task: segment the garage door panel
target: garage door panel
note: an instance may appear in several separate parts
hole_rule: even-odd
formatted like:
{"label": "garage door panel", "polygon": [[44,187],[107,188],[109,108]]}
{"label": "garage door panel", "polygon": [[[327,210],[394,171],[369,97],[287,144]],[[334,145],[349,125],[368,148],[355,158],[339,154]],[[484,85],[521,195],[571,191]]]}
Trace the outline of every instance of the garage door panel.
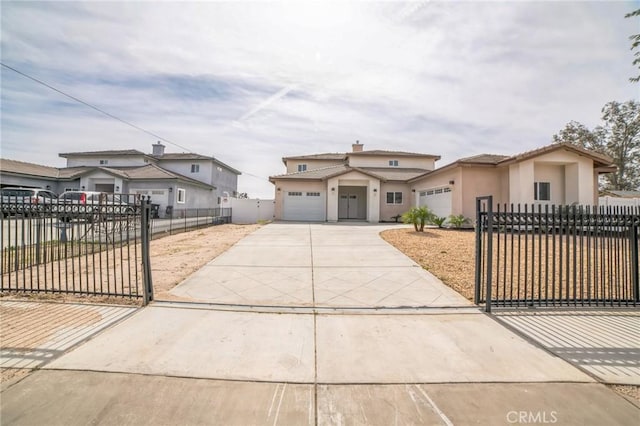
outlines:
{"label": "garage door panel", "polygon": [[452,193],[450,189],[446,188],[440,188],[433,190],[433,189],[419,192],[419,206],[427,206],[433,213],[439,217],[449,217],[452,213]]}
{"label": "garage door panel", "polygon": [[295,221],[325,221],[325,194],[321,192],[286,192],[284,198],[283,219]]}

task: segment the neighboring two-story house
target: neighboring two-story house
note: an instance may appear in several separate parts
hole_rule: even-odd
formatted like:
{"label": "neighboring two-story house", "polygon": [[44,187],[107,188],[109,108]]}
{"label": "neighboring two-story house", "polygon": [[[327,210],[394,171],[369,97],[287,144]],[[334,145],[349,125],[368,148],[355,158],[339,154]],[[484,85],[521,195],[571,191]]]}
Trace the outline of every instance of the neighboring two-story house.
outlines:
{"label": "neighboring two-story house", "polygon": [[288,173],[271,177],[270,181],[276,186],[276,219],[302,221],[321,221],[356,220],[372,222],[387,221],[415,206],[428,206],[437,216],[462,215],[472,219],[475,214],[475,200],[477,196],[493,195],[496,203],[533,204],[572,204],[597,205],[598,175],[616,170],[610,157],[569,144],[555,144],[514,156],[484,154],[459,160],[441,168],[435,169],[435,162],[440,156],[396,151],[365,151],[362,144],[356,143],[350,153],[337,153],[308,155],[282,158]]}
{"label": "neighboring two-story house", "polygon": [[240,172],[213,157],[190,153],[165,153],[165,146],[158,142],[154,144],[152,155],[135,150],[118,150],[64,153],[59,155],[67,160],[67,168],[56,168],[4,159],[0,160],[0,171],[2,175],[2,185],[31,186],[47,188],[59,193],[69,190],[83,190],[147,195],[151,197],[151,203],[158,204],[161,217],[175,209],[212,208],[219,207],[221,198],[226,195],[234,196],[237,192],[237,183]]}

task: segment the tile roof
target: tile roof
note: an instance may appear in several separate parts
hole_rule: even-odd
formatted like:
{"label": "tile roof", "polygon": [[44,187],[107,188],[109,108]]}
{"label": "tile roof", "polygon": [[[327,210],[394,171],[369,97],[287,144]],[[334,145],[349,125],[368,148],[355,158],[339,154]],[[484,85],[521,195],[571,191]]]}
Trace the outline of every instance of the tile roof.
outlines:
{"label": "tile roof", "polygon": [[342,161],[346,160],[346,153],[322,153],[320,154],[316,154],[297,156],[283,157],[282,161],[289,160],[333,160]]}
{"label": "tile roof", "polygon": [[381,168],[361,167],[353,167],[343,164],[332,166],[300,172],[296,172],[280,175],[270,177],[270,181],[281,179],[292,180],[324,180],[353,171],[362,173],[384,181],[405,181],[423,174],[428,171],[424,169]]}
{"label": "tile roof", "polygon": [[438,155],[436,155],[421,153],[417,153],[401,151],[381,150],[364,150],[366,151],[353,152],[349,152],[345,154],[348,156],[352,156],[354,155],[359,156],[363,155],[380,156],[390,156],[388,155],[399,156],[424,157],[438,159],[442,158]]}
{"label": "tile roof", "polygon": [[138,150],[132,149],[127,150],[108,150],[102,151],[80,152],[60,153],[59,156],[65,158],[69,156],[76,156],[74,157],[82,156],[86,157],[87,156],[91,156],[89,157],[95,156],[132,155],[141,155],[146,156],[148,155]]}
{"label": "tile roof", "polygon": [[491,164],[495,165],[504,160],[505,160],[511,157],[505,155],[487,154],[481,154],[477,155],[460,159],[456,162],[468,164]]}
{"label": "tile roof", "polygon": [[287,179],[322,180],[345,173],[353,169],[347,165],[341,164],[339,165],[331,166],[322,168],[309,170],[301,172],[295,172],[281,175],[271,176],[270,181],[277,179]]}
{"label": "tile roof", "polygon": [[27,175],[55,179],[70,179],[79,176],[88,169],[85,167],[59,168],[14,160],[0,158],[0,170],[6,173],[11,173]]}
{"label": "tile roof", "polygon": [[154,158],[159,161],[168,160],[203,160],[212,161],[226,168],[236,174],[240,175],[242,172],[213,157],[194,153],[166,153],[162,155],[150,155],[150,157]]}
{"label": "tile roof", "polygon": [[367,172],[380,176],[383,180],[390,181],[407,181],[411,179],[429,172],[430,171],[426,169],[410,168],[380,168],[360,167],[357,169]]}
{"label": "tile roof", "polygon": [[609,166],[613,164],[613,159],[607,155],[583,148],[574,144],[568,143],[555,143],[532,150],[517,154],[500,162],[505,164],[509,163],[522,161],[542,154],[560,149],[567,149],[581,155],[587,156],[596,162],[596,166],[600,165],[603,166]]}

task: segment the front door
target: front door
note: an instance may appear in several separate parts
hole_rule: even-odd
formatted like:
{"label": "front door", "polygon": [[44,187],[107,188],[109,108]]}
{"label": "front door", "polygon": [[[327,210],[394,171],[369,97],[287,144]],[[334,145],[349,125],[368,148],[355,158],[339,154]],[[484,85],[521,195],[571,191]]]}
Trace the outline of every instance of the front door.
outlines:
{"label": "front door", "polygon": [[358,219],[358,194],[341,194],[339,198],[339,205],[338,207],[339,219]]}

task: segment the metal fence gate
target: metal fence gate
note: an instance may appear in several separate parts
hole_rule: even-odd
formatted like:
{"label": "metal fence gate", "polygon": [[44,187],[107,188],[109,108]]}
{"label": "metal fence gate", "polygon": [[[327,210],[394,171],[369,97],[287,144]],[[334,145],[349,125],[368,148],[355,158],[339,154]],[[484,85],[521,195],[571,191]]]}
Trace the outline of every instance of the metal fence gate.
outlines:
{"label": "metal fence gate", "polygon": [[139,299],[144,305],[154,298],[149,255],[150,227],[150,199],[136,195],[110,194],[112,198],[104,197],[94,202],[86,199],[70,202],[56,200],[46,203],[39,203],[34,200],[19,198],[2,200],[2,224],[0,228],[0,239],[2,246],[0,257],[0,291],[4,293],[43,293],[119,297]]}
{"label": "metal fence gate", "polygon": [[619,307],[640,306],[640,292],[638,259],[639,247],[640,207],[613,207],[526,205],[494,206],[492,196],[476,199],[476,255],[475,304],[485,304],[487,313],[494,307],[570,306],[575,307]]}

